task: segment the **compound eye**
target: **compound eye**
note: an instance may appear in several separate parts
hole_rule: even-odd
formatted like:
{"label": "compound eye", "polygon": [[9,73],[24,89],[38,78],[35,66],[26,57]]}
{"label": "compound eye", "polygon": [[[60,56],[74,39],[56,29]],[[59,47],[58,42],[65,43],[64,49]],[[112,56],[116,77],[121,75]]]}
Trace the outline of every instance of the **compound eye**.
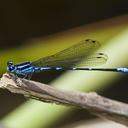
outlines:
{"label": "compound eye", "polygon": [[13,72],[15,69],[15,65],[14,67],[13,61],[8,61],[7,64],[7,71]]}
{"label": "compound eye", "polygon": [[13,65],[13,61],[8,61],[7,64],[9,66]]}

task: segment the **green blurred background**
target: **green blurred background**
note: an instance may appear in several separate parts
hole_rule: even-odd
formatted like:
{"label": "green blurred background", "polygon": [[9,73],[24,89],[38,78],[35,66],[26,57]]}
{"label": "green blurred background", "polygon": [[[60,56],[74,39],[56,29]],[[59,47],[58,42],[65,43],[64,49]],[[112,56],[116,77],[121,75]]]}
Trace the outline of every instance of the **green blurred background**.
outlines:
{"label": "green blurred background", "polygon": [[[18,1],[14,0],[12,1],[6,0],[8,1],[0,1],[0,59],[0,74],[6,72],[6,64],[7,60],[12,60],[16,63],[24,61],[32,61],[45,56],[53,54],[78,42],[83,39],[90,38],[100,41],[102,46],[100,50],[103,52],[107,53],[111,60],[103,67],[113,67],[128,66],[127,54],[128,44],[128,14],[127,16],[128,8],[128,4],[126,0],[115,0],[107,1],[97,0],[93,1],[93,0],[86,1],[80,0],[60,0],[49,1],[51,0],[43,1],[39,0],[35,1]],[[64,126],[66,124],[75,122],[82,119],[89,119],[93,116],[87,112],[82,110],[75,109],[65,110],[65,107],[59,107],[55,105],[48,105],[45,109],[41,106],[45,106],[45,104],[39,102],[33,101],[29,101],[23,105],[22,104],[28,100],[23,97],[24,96],[13,94],[5,90],[0,90],[0,100],[1,102],[0,117],[3,123],[11,128],[19,127],[30,128],[35,127],[39,128],[58,127]],[[128,85],[127,74],[111,73],[103,73],[77,72],[77,73],[73,71],[65,74],[58,78],[63,72],[47,72],[41,73],[34,75],[32,79],[45,83],[50,83],[55,86],[59,88],[70,90],[89,91],[96,91],[100,94],[104,96],[124,102],[128,102]],[[39,113],[47,115],[47,120],[41,121],[43,117]],[[31,113],[30,117],[34,117],[35,113],[37,114],[36,119],[23,116],[28,115]],[[33,107],[39,109],[38,113],[37,111],[33,112]],[[22,105],[20,109],[19,105]],[[49,108],[48,110],[44,110],[47,108]],[[34,124],[30,123],[33,121]],[[28,113],[28,109],[30,110]],[[42,109],[45,111],[44,113]],[[97,76],[98,78],[94,77]]]}

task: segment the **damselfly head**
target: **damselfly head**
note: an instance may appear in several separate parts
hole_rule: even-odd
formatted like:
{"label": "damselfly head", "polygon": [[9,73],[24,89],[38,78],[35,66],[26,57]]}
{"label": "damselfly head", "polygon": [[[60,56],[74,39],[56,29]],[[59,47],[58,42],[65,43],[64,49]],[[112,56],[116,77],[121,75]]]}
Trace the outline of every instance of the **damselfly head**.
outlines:
{"label": "damselfly head", "polygon": [[14,65],[13,62],[14,61],[8,61],[7,63],[7,67],[8,66]]}
{"label": "damselfly head", "polygon": [[15,65],[14,67],[13,61],[8,61],[7,64],[7,71],[12,72],[15,70]]}

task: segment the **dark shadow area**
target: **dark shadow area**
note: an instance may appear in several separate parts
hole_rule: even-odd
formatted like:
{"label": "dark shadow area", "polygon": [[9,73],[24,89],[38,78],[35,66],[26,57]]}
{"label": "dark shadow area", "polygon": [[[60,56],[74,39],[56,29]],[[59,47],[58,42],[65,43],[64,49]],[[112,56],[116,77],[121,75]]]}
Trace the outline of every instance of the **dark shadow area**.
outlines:
{"label": "dark shadow area", "polygon": [[128,75],[124,74],[122,77],[122,78],[119,79],[113,83],[111,83],[113,84],[108,87],[110,88],[104,89],[104,91],[100,92],[101,94],[102,95],[111,99],[112,99],[123,102],[128,103]]}
{"label": "dark shadow area", "polygon": [[54,33],[66,30],[75,27],[85,24],[108,18],[125,14],[127,14],[128,10],[128,2],[125,0],[113,0],[109,1],[97,0],[96,1],[92,0],[87,1],[81,0],[64,0],[58,1],[60,0],[49,1],[51,0],[44,1],[40,0],[34,1],[35,0],[21,1],[15,1],[17,0],[12,1],[6,0],[8,1],[0,1],[0,33],[0,42],[1,48],[5,48],[13,46],[18,46],[22,45],[25,40],[37,37],[41,37]]}
{"label": "dark shadow area", "polygon": [[14,94],[6,90],[0,90],[0,102],[1,100],[0,106],[1,110],[0,111],[0,118],[1,118],[16,108],[20,105],[25,101],[27,100],[21,95]]}

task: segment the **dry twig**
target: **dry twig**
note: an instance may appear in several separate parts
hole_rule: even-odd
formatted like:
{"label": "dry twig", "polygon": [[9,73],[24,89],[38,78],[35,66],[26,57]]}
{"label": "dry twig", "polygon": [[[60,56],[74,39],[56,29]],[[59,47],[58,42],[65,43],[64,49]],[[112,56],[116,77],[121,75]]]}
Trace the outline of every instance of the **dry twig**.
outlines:
{"label": "dry twig", "polygon": [[93,92],[88,93],[74,92],[69,92],[60,90],[53,87],[49,86],[48,85],[33,81],[19,78],[15,76],[12,74],[4,74],[0,82],[0,88],[3,88],[8,90],[14,93],[22,94],[25,96],[36,99],[41,101],[54,103],[61,104],[71,105],[79,107],[85,109],[89,110],[89,111],[98,116],[101,117],[112,120],[125,125],[128,126],[128,104],[123,103],[116,101],[100,96]]}

